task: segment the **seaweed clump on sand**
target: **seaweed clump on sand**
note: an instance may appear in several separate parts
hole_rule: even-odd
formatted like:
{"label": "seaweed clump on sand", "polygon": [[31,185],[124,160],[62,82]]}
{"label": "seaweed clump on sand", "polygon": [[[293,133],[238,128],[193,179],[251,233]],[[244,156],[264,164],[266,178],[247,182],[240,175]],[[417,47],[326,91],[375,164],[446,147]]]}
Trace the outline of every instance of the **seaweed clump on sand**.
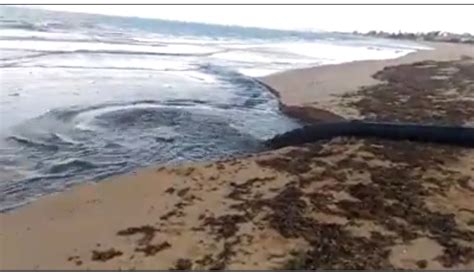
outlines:
{"label": "seaweed clump on sand", "polygon": [[374,78],[384,81],[384,83],[362,88],[357,92],[344,95],[345,98],[358,97],[362,98],[349,101],[346,105],[356,108],[366,120],[392,122],[405,122],[459,125],[474,121],[474,62],[471,58],[462,60],[441,62],[431,61],[426,61],[410,64],[387,67],[375,74]]}
{"label": "seaweed clump on sand", "polygon": [[[429,197],[445,195],[451,188],[460,186],[457,180],[463,179],[461,174],[448,167],[458,159],[459,150],[436,145],[380,140],[357,140],[350,138],[341,138],[322,143],[316,143],[290,149],[255,161],[259,166],[279,172],[288,181],[267,195],[257,193],[265,183],[271,184],[277,177],[255,177],[243,182],[230,182],[228,197],[234,201],[228,213],[217,216],[201,216],[203,230],[207,229],[212,237],[222,245],[220,251],[206,255],[192,262],[208,269],[227,269],[239,253],[246,251],[242,246],[242,238],[252,234],[239,232],[242,225],[249,223],[254,224],[259,230],[272,229],[284,238],[305,240],[307,247],[294,249],[278,268],[291,269],[395,269],[402,268],[391,262],[392,248],[397,245],[408,244],[420,238],[430,239],[442,246],[443,252],[433,260],[418,259],[413,262],[416,267],[430,267],[430,262],[437,261],[447,268],[468,264],[474,260],[472,244],[474,240],[474,232],[466,228],[456,220],[455,212],[433,210],[426,204]],[[365,235],[354,233],[353,229],[360,227],[363,222],[370,222],[379,228],[369,229]],[[325,215],[340,218],[340,222],[327,221]],[[298,157],[298,164],[284,163]]]}
{"label": "seaweed clump on sand", "polygon": [[181,258],[177,260],[174,268],[170,269],[171,270],[191,270],[193,265],[191,260],[182,258]]}
{"label": "seaweed clump on sand", "polygon": [[146,256],[153,256],[162,251],[171,247],[171,244],[166,241],[160,243],[154,244],[152,242],[158,229],[152,226],[148,225],[137,227],[130,227],[126,229],[118,231],[117,235],[121,236],[142,235],[142,236],[137,242],[137,247],[135,248],[135,252],[142,252]]}
{"label": "seaweed clump on sand", "polygon": [[94,250],[93,249],[92,256],[92,260],[95,261],[99,261],[104,262],[119,256],[122,256],[123,254],[124,253],[120,251],[112,248],[110,249],[102,251]]}
{"label": "seaweed clump on sand", "polygon": [[[246,188],[236,187],[238,199],[244,202],[234,206],[252,217],[266,209],[271,211],[264,219],[270,227],[286,238],[301,238],[308,242],[310,249],[296,251],[282,268],[289,269],[376,269],[399,268],[390,263],[389,258],[391,247],[401,243],[409,243],[417,238],[426,237],[439,243],[444,249],[443,254],[436,258],[446,268],[469,263],[474,260],[472,253],[474,248],[463,245],[474,243],[474,232],[463,228],[455,219],[455,214],[430,209],[426,204],[427,197],[438,195],[442,196],[454,186],[458,186],[457,180],[463,180],[467,177],[448,168],[449,164],[456,162],[463,149],[427,144],[381,140],[357,140],[349,138],[341,138],[329,142],[310,144],[290,150],[283,154],[256,162],[261,166],[285,173],[291,181],[284,186],[275,197],[267,199],[250,199],[253,183],[244,183]],[[370,221],[383,228],[387,232],[371,231],[369,235],[364,237],[354,235],[347,228],[361,221]],[[312,211],[348,219],[348,224],[327,223],[311,216]],[[328,179],[335,181],[320,187],[322,190],[310,191],[311,185]],[[353,173],[369,175],[365,180],[352,180]],[[336,192],[349,194],[350,198],[337,199],[333,196]],[[292,158],[300,158],[297,164],[282,163]],[[325,159],[341,156],[338,160],[331,162]],[[425,266],[424,260],[418,260],[421,267]],[[315,166],[325,170],[314,171]],[[424,175],[428,172],[436,174],[434,176]],[[305,169],[300,172],[294,169]]]}
{"label": "seaweed clump on sand", "polygon": [[162,252],[161,251],[171,247],[171,244],[166,241],[158,244],[148,244],[143,247],[136,248],[135,251],[138,252],[142,252],[146,255],[144,256],[153,256],[157,254],[158,252]]}
{"label": "seaweed clump on sand", "polygon": [[295,186],[290,186],[283,189],[276,197],[264,201],[264,205],[270,208],[271,212],[267,218],[271,227],[276,230],[285,238],[302,238],[306,240],[311,248],[305,252],[296,252],[283,268],[288,269],[365,269],[392,268],[387,259],[389,252],[385,247],[389,239],[375,233],[369,238],[361,237],[355,237],[340,224],[320,222],[306,214],[311,208],[302,198],[306,195],[303,191]]}
{"label": "seaweed clump on sand", "polygon": [[132,235],[141,234],[142,238],[138,241],[138,244],[142,245],[147,244],[151,242],[155,236],[155,233],[159,230],[154,227],[149,225],[143,225],[145,226],[135,227],[130,227],[126,229],[118,231],[116,235],[123,236],[128,236]]}
{"label": "seaweed clump on sand", "polygon": [[[371,154],[373,158],[392,163],[388,166],[374,165],[368,161],[362,162],[359,156],[348,156],[338,161],[334,167],[326,169],[324,177],[341,177],[338,172],[367,172],[370,179],[360,182],[353,182],[348,174],[342,182],[325,186],[325,190],[349,193],[350,198],[338,199],[324,192],[304,192],[304,186],[293,186],[284,188],[277,197],[263,201],[272,211],[268,218],[270,226],[286,238],[304,238],[308,243],[311,249],[302,252],[298,250],[283,268],[294,269],[377,269],[396,268],[389,261],[390,247],[402,243],[407,243],[421,237],[427,237],[435,241],[444,248],[443,254],[436,258],[444,267],[453,267],[474,261],[474,247],[466,245],[474,244],[474,232],[464,228],[455,219],[455,214],[432,210],[426,204],[426,198],[435,195],[443,195],[453,186],[458,186],[459,173],[446,169],[444,165],[456,159],[456,150],[437,150],[435,146],[406,143],[401,147],[398,142],[375,140],[364,140],[359,148],[351,154]],[[368,237],[353,236],[346,228],[356,224],[360,221],[370,221],[388,232],[371,231]],[[345,225],[320,222],[309,215],[314,211],[344,218],[350,221]],[[423,176],[426,171],[433,171],[439,174],[439,178]],[[433,158],[440,152],[447,154],[443,160]],[[315,183],[320,176],[305,177],[305,181],[313,179]],[[408,156],[415,150],[419,156]],[[404,161],[400,153],[407,153]],[[393,154],[391,149],[397,149],[398,153]]]}

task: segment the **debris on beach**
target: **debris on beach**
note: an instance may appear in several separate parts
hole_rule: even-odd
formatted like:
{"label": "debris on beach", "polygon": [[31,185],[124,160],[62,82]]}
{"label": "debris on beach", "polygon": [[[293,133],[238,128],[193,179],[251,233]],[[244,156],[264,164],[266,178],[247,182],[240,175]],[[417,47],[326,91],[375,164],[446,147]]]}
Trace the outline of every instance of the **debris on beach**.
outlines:
{"label": "debris on beach", "polygon": [[110,248],[110,249],[103,251],[93,250],[92,253],[92,259],[93,261],[97,261],[104,262],[112,259],[116,257],[122,256],[123,254],[122,252],[113,248]]}

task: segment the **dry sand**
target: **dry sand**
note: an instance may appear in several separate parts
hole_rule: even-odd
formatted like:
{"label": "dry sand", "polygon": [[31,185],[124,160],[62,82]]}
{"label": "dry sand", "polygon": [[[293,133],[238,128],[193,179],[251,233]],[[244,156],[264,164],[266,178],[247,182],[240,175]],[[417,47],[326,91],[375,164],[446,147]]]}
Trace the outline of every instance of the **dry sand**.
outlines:
{"label": "dry sand", "polygon": [[[283,149],[219,162],[191,164],[173,167],[152,167],[127,175],[110,178],[97,184],[80,185],[66,192],[44,197],[31,204],[0,216],[0,269],[126,269],[210,268],[243,269],[310,268],[469,268],[474,269],[474,154],[472,150],[424,144],[340,138],[325,142]],[[425,60],[457,60],[463,55],[474,56],[474,47],[451,44],[437,44],[435,51],[421,51],[396,60],[380,61],[365,61],[285,72],[261,79],[280,94],[282,106],[316,107],[332,111],[344,117],[373,115],[377,118],[403,118],[404,93],[396,92],[395,96],[377,96],[379,108],[368,108],[366,99],[372,99],[384,89],[358,89],[381,82],[370,77],[385,67]],[[456,101],[474,96],[474,74],[470,74],[473,60],[441,64],[419,63],[416,69],[427,69],[431,72],[446,71],[442,76],[452,76],[452,70],[468,67],[462,88],[457,85],[427,85],[445,89],[429,93],[430,97],[441,97],[443,102],[433,99],[428,101],[441,111],[452,107]],[[404,76],[412,65],[387,71],[378,78]],[[457,121],[470,122],[469,109],[457,114]],[[411,113],[429,118],[425,107],[420,111]],[[412,103],[424,101],[425,92]],[[425,78],[424,85],[436,79],[430,74],[430,81]],[[345,97],[334,96],[348,93],[353,94]]]}
{"label": "dry sand", "polygon": [[281,102],[287,107],[291,106],[324,109],[345,117],[359,117],[356,111],[339,106],[339,99],[334,97],[348,92],[352,92],[363,86],[367,86],[380,83],[381,82],[371,76],[386,67],[428,60],[436,60],[440,61],[458,59],[464,56],[474,56],[474,49],[472,45],[457,44],[449,43],[423,43],[427,47],[435,50],[422,50],[411,53],[399,58],[382,61],[378,60],[358,61],[333,65],[328,65],[309,68],[292,70],[279,73],[262,78],[261,81],[277,90],[279,94]]}

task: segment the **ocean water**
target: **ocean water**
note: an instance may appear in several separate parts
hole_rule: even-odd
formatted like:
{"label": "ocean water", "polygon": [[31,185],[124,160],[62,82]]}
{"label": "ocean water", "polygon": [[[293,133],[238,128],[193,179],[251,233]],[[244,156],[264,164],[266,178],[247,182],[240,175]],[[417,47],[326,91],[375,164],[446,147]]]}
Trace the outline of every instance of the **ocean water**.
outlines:
{"label": "ocean water", "polygon": [[212,159],[261,150],[263,141],[276,135],[298,127],[299,123],[279,113],[277,99],[257,81],[257,77],[290,69],[365,59],[393,58],[423,48],[416,44],[364,38],[346,34],[300,32],[176,22],[146,19],[56,12],[2,6],[0,10],[0,195],[0,211],[9,210],[29,202],[42,195],[57,192],[77,183],[99,180],[108,176],[127,172],[150,165]]}

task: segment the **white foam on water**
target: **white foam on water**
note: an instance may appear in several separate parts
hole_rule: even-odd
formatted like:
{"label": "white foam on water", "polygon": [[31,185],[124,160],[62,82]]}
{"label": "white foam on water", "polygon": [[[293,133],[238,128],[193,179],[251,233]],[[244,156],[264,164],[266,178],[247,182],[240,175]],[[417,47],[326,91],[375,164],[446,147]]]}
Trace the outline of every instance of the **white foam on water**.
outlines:
{"label": "white foam on water", "polygon": [[229,51],[214,54],[210,57],[225,64],[234,66],[240,72],[246,75],[254,77],[259,77],[286,70],[316,66],[327,64],[334,64],[362,60],[371,60],[397,58],[420,49],[427,49],[427,47],[417,45],[403,42],[399,44],[394,41],[390,44],[383,40],[381,41],[375,40],[349,41],[336,41],[332,42],[324,41],[319,41],[311,42],[305,41],[263,42],[260,41],[253,44],[240,44],[222,45],[223,48],[229,49]]}
{"label": "white foam on water", "polygon": [[20,40],[0,40],[0,49],[15,50],[45,51],[50,52],[55,51],[68,52],[72,52],[81,50],[94,51],[98,52],[103,51],[111,51],[129,53],[172,54],[208,54],[220,51],[212,47],[193,45],[184,45],[180,44],[171,46],[167,45],[152,46],[138,45],[120,44],[100,42],[88,42],[52,41],[36,40],[38,41]]}
{"label": "white foam on water", "polygon": [[209,83],[214,83],[218,82],[218,81],[214,75],[207,74],[202,72],[190,70],[186,71],[170,71],[167,73],[172,74],[179,76],[185,77],[191,80],[200,82]]}
{"label": "white foam on water", "polygon": [[279,43],[274,45],[275,48],[284,49],[291,53],[299,54],[306,57],[318,59],[326,63],[343,62],[348,62],[358,60],[381,59],[394,58],[408,53],[415,50],[403,50],[386,48],[382,50],[373,50],[365,46],[352,46],[324,43],[310,43],[304,42],[302,43]]}
{"label": "white foam on water", "polygon": [[229,45],[242,43],[242,40],[234,39],[217,39],[209,37],[198,37],[188,36],[190,37],[183,36],[179,37],[175,36],[158,34],[140,33],[141,35],[137,33],[133,33],[132,40],[140,42],[169,44],[173,45],[178,44],[201,45]]}
{"label": "white foam on water", "polygon": [[143,56],[120,54],[121,55],[109,54],[85,54],[78,53],[74,54],[65,54],[49,55],[18,63],[16,66],[27,67],[45,67],[80,68],[85,69],[89,68],[118,69],[130,69],[128,70],[138,69],[163,70],[183,70],[192,69],[192,66],[187,62],[175,58],[156,56]]}
{"label": "white foam on water", "polygon": [[238,71],[240,73],[247,76],[254,77],[261,77],[269,75],[280,71],[282,71],[278,69],[274,69],[256,68],[239,68]]}
{"label": "white foam on water", "polygon": [[85,34],[75,33],[53,32],[45,32],[28,30],[20,29],[2,29],[0,32],[0,39],[7,39],[13,40],[17,38],[45,39],[71,40],[90,40],[91,36]]}

